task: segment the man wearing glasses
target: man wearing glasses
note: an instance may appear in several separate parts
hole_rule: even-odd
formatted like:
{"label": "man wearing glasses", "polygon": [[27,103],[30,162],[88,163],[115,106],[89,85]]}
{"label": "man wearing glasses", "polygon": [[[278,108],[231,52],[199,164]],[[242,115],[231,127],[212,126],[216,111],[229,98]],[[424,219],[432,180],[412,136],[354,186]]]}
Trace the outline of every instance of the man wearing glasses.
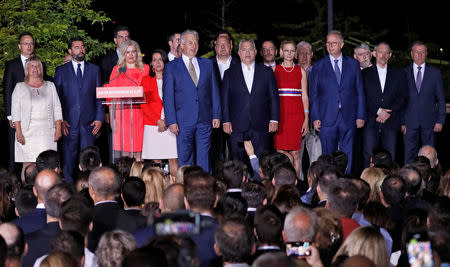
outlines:
{"label": "man wearing glasses", "polygon": [[[14,125],[11,119],[11,99],[13,91],[17,83],[24,81],[24,67],[27,60],[30,56],[34,55],[34,39],[31,33],[27,32],[24,32],[19,35],[18,42],[18,47],[20,51],[20,56],[14,59],[7,62],[5,66],[3,81],[3,91],[6,115],[9,122],[8,135],[8,146],[9,152],[8,169],[10,173],[15,173],[14,162],[15,157],[14,154],[15,132]],[[48,80],[45,70],[45,65],[43,65],[44,75],[44,79]]]}
{"label": "man wearing glasses", "polygon": [[365,101],[360,66],[357,60],[343,55],[340,51],[344,45],[344,40],[342,34],[338,31],[330,31],[327,36],[326,48],[329,54],[315,63],[309,78],[310,85],[311,119],[315,130],[320,132],[319,135],[321,141],[323,154],[331,154],[339,149],[348,156],[348,167],[346,172],[350,174],[352,163],[352,159],[353,141],[356,128],[363,128],[366,117]]}

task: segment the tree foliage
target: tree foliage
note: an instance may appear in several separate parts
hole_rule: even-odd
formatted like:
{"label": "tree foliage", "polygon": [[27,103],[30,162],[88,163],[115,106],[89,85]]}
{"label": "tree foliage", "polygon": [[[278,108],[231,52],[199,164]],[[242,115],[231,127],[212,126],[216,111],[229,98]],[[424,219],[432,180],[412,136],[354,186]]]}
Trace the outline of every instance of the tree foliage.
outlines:
{"label": "tree foliage", "polygon": [[110,20],[103,11],[98,12],[91,9],[92,0],[0,0],[0,77],[3,77],[4,66],[7,61],[15,58],[19,54],[17,37],[23,32],[28,32],[32,33],[35,39],[35,53],[47,66],[47,73],[52,76],[54,73],[56,66],[61,65],[63,57],[67,54],[67,41],[74,36],[80,36],[84,38],[87,49],[87,59],[95,57],[103,54],[114,46],[112,43],[100,42],[95,38],[91,37],[85,29],[93,32],[103,31],[103,24]]}

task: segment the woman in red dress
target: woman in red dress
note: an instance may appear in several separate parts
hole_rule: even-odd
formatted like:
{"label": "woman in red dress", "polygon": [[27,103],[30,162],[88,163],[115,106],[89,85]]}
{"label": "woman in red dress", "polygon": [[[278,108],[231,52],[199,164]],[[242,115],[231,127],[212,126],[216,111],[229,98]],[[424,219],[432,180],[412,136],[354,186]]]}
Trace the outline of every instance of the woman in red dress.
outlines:
{"label": "woman in red dress", "polygon": [[296,54],[296,45],[294,41],[289,40],[281,42],[280,50],[280,54],[283,58],[283,62],[275,67],[275,75],[279,92],[280,102],[280,116],[279,127],[274,137],[274,146],[278,151],[286,154],[289,158],[293,157],[293,164],[298,177],[301,169],[300,154],[302,136],[304,136],[308,131],[309,112],[308,107],[309,107],[307,89],[307,80],[305,71],[300,67],[294,64],[294,58]]}
{"label": "woman in red dress", "polygon": [[[140,105],[133,105],[131,110],[131,105],[125,105],[123,109],[117,108],[113,115],[115,125],[113,125],[113,142],[115,155],[124,156],[134,157],[137,161],[141,161],[141,155],[143,140],[143,133],[144,129],[143,118],[143,114]],[[116,87],[139,86],[143,77],[149,74],[150,67],[143,63],[141,50],[136,41],[128,40],[122,43],[119,48],[120,57],[119,55],[118,65],[115,66],[111,73],[109,87]],[[119,68],[122,72],[125,68],[125,73],[119,72]],[[121,119],[122,114],[123,118]]]}

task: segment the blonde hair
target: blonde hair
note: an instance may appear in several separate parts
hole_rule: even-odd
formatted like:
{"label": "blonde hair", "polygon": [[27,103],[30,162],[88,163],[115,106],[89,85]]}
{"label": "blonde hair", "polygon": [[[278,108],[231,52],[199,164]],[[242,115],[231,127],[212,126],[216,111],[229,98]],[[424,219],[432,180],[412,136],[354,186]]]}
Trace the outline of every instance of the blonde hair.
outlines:
{"label": "blonde hair", "polygon": [[38,62],[41,71],[40,76],[40,80],[41,82],[44,81],[43,76],[43,66],[41,61],[38,57],[32,56],[28,58],[25,64],[24,71],[25,75],[24,80],[24,82],[28,83],[30,79],[30,77],[28,71],[28,67],[31,62]]}
{"label": "blonde hair", "polygon": [[385,176],[386,176],[382,170],[382,169],[374,167],[370,167],[365,169],[364,169],[361,175],[361,179],[362,179],[367,182],[370,186],[370,190],[369,201],[374,201],[378,202],[380,201],[379,197],[379,193],[381,190],[381,184]]}
{"label": "blonde hair", "polygon": [[169,183],[167,179],[166,175],[160,168],[156,167],[150,167],[145,169],[142,173],[141,177],[144,182],[146,186],[146,193],[144,201],[145,205],[150,202],[159,202],[163,195],[164,190],[167,188]]}
{"label": "blonde hair", "polygon": [[191,165],[184,165],[179,168],[178,168],[175,179],[175,183],[183,184],[184,182],[184,171],[189,167],[191,167]]}
{"label": "blonde hair", "polygon": [[119,52],[120,56],[119,57],[118,64],[117,64],[119,68],[125,67],[126,68],[127,66],[125,54],[129,46],[134,46],[136,50],[137,59],[136,60],[136,67],[142,70],[143,72],[144,68],[144,65],[142,55],[142,53],[139,46],[137,42],[133,40],[129,40],[122,42],[122,43],[119,48]]}
{"label": "blonde hair", "polygon": [[42,261],[40,266],[45,267],[78,267],[80,263],[77,263],[73,256],[67,253],[59,251],[55,251],[51,253]]}
{"label": "blonde hair", "polygon": [[333,263],[340,255],[346,255],[350,257],[357,255],[364,255],[369,259],[378,267],[382,267],[389,266],[387,247],[384,239],[380,232],[376,227],[371,226],[367,226],[358,228],[349,235],[336,253],[333,259]]}
{"label": "blonde hair", "polygon": [[129,176],[132,177],[132,176],[136,177],[140,177],[144,166],[144,162],[142,161],[134,161],[131,167]]}

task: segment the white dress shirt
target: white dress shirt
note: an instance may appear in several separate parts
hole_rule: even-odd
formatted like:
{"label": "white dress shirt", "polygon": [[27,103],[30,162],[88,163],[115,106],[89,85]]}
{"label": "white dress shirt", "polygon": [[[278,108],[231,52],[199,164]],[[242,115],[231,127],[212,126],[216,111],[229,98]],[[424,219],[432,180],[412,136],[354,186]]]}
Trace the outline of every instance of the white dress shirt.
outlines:
{"label": "white dress shirt", "polygon": [[[414,81],[418,80],[417,79],[417,77],[418,69],[419,65],[418,65],[415,63],[413,63],[413,69],[414,77]],[[422,82],[423,84],[423,77],[425,70],[425,63],[423,63],[423,64],[419,66],[423,68],[421,68]]]}
{"label": "white dress shirt", "polygon": [[255,67],[255,63],[253,62],[249,69],[245,64],[241,62],[241,65],[244,78],[248,90],[250,94],[251,93],[254,77]]}
{"label": "white dress shirt", "polygon": [[[158,93],[161,100],[163,100],[163,81],[164,80],[160,79],[155,80],[157,81]],[[164,107],[161,111],[161,119],[164,119],[165,118],[164,111]]]}
{"label": "white dress shirt", "polygon": [[216,55],[217,63],[221,77],[222,81],[223,79],[224,73],[230,66],[232,60],[232,56],[230,56],[224,64]]}
{"label": "white dress shirt", "polygon": [[72,60],[72,64],[74,69],[75,74],[77,73],[78,65],[79,64],[81,64],[80,69],[81,67],[82,76],[84,76],[84,69],[85,63],[86,62],[82,61],[78,63],[76,61]]}
{"label": "white dress shirt", "polygon": [[25,64],[28,58],[27,58],[21,54],[20,56],[22,63],[25,69]]}
{"label": "white dress shirt", "polygon": [[335,66],[335,60],[338,60],[338,66],[341,73],[341,76],[343,71],[342,68],[342,61],[343,59],[342,52],[339,57],[337,59],[335,58],[331,55],[329,55],[329,56],[333,70],[334,72]]}
{"label": "white dress shirt", "polygon": [[169,50],[168,57],[169,61],[171,61],[175,59],[176,58],[174,54],[172,54]]}
{"label": "white dress shirt", "polygon": [[274,62],[270,64],[265,62],[264,61],[264,65],[268,67],[275,68],[276,67],[276,63],[274,60]]}
{"label": "white dress shirt", "polygon": [[[199,81],[200,74],[200,70],[196,56],[192,58],[192,63],[196,72],[197,77],[197,81]],[[182,54],[182,58],[188,71],[189,71],[189,57],[185,56],[187,55]]]}
{"label": "white dress shirt", "polygon": [[377,69],[380,82],[382,94],[384,91],[384,89],[386,80],[387,72],[387,64],[385,68],[383,68],[378,65],[377,64]]}

